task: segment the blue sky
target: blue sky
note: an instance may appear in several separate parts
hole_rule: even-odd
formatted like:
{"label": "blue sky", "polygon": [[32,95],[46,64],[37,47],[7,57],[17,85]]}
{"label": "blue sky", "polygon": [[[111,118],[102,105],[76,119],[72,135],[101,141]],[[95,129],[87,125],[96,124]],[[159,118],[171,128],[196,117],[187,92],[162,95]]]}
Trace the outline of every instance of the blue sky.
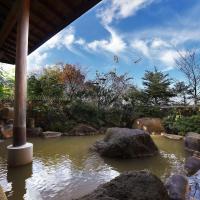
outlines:
{"label": "blue sky", "polygon": [[[142,82],[141,78],[143,77],[145,70],[151,70],[155,67],[170,74],[171,77],[177,80],[184,80],[183,76],[177,69],[174,60],[178,57],[177,49],[183,53],[188,49],[196,49],[198,52],[200,45],[200,22],[199,18],[200,8],[200,0],[103,0],[103,1],[52,38],[29,56],[29,72],[33,72],[40,71],[45,66],[49,66],[60,62],[80,65],[87,72],[89,80],[94,77],[96,70],[103,72],[107,72],[115,68],[121,74],[126,72],[133,76],[135,84],[140,86]],[[119,59],[119,63],[113,62],[115,54]],[[141,58],[140,62],[136,63],[133,62]]]}

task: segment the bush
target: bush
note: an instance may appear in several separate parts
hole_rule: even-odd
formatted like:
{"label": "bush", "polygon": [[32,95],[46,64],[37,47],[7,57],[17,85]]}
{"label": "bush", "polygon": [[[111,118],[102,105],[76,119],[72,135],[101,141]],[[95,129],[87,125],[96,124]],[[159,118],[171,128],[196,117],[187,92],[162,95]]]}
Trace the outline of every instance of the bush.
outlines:
{"label": "bush", "polygon": [[176,115],[177,116],[173,115],[175,116],[170,116],[166,118],[163,120],[163,124],[167,133],[170,133],[184,135],[188,132],[193,132],[200,133],[200,115],[195,115],[188,117],[183,117]]}

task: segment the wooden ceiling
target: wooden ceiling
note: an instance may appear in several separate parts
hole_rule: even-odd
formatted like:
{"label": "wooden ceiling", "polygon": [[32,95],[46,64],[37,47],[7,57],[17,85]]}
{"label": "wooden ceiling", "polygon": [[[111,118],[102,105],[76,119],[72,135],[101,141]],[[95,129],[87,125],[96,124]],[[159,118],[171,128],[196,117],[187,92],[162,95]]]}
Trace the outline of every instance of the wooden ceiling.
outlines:
{"label": "wooden ceiling", "polygon": [[[29,54],[39,47],[54,35],[60,31],[102,0],[30,0],[30,14],[29,37]],[[17,17],[18,7],[19,3],[18,0],[0,0],[0,62],[15,64],[16,45],[17,23]]]}

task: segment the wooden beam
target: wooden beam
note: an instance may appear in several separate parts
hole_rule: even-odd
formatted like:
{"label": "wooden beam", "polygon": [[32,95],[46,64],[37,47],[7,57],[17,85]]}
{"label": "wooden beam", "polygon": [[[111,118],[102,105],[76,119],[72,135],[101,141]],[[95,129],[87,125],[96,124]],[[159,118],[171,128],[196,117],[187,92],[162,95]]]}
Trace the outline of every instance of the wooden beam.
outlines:
{"label": "wooden beam", "polygon": [[17,20],[18,5],[18,1],[16,0],[9,13],[7,16],[3,26],[0,31],[0,48],[2,47],[9,34],[15,25]]}
{"label": "wooden beam", "polygon": [[51,2],[42,1],[38,1],[38,2],[43,8],[48,10],[51,14],[55,16],[56,18],[62,20],[60,19],[65,20],[66,18],[67,17],[61,14],[63,13],[58,12],[55,8],[55,6],[53,6],[49,3]]}
{"label": "wooden beam", "polygon": [[[71,11],[72,14],[68,16],[66,21],[62,21],[64,22],[58,26],[54,27],[54,29],[47,34],[45,38],[43,38],[39,41],[37,43],[33,48],[29,49],[29,53],[31,53],[35,50],[52,37],[67,26],[68,25],[78,18],[87,11],[91,8],[103,0],[95,0],[85,1],[83,0],[81,4],[75,8],[72,9],[75,9]],[[69,8],[71,10],[72,8],[72,4],[70,3],[69,5],[69,1],[63,0],[59,0],[62,1],[64,3],[65,1],[65,7],[68,11]],[[47,20],[43,18],[43,22],[44,20],[46,24],[47,22]],[[41,16],[37,15],[39,16],[37,17],[43,17]]]}

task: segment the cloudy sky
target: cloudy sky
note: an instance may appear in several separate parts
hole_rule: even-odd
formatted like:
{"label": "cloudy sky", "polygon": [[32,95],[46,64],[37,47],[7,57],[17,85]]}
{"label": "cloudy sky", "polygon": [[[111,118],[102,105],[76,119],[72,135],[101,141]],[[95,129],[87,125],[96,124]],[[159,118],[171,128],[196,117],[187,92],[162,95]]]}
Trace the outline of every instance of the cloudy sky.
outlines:
{"label": "cloudy sky", "polygon": [[[174,61],[177,57],[177,50],[184,52],[187,49],[200,49],[200,1],[198,0],[102,0],[102,2],[81,17],[52,38],[29,56],[29,72],[34,72],[42,69],[42,67],[61,62],[66,63],[78,64],[88,72],[88,78],[94,77],[96,70],[103,72],[107,72],[115,68],[119,73],[123,73],[127,72],[134,77],[135,83],[141,85],[141,78],[146,70],[152,70],[155,66],[159,69],[168,73],[175,79],[183,79],[182,75],[177,69]],[[114,60],[115,55],[119,58],[118,64]],[[140,61],[135,63],[138,59]]]}

